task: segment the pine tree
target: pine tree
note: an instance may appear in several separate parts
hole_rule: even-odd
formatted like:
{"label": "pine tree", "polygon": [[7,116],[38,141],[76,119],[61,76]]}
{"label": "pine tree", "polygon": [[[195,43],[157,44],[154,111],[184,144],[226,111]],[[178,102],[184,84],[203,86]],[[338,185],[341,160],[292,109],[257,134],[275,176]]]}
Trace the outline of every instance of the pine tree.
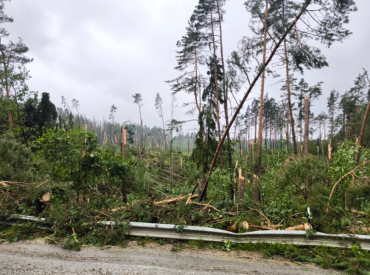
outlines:
{"label": "pine tree", "polygon": [[[194,94],[194,100],[195,107],[198,111],[198,115],[201,111],[201,92],[202,76],[199,67],[205,64],[205,57],[203,51],[206,46],[207,38],[205,33],[201,31],[201,26],[198,21],[195,12],[194,13],[189,20],[186,34],[182,39],[177,42],[177,47],[181,49],[177,53],[177,65],[175,69],[184,73],[172,81],[166,81],[171,85],[171,89],[176,93],[183,91]],[[193,108],[190,111],[191,114],[193,112]]]}
{"label": "pine tree", "polygon": [[[33,59],[29,58],[25,55],[29,50],[29,49],[20,38],[17,43],[10,41],[8,45],[0,44],[0,51],[1,55],[0,57],[1,61],[0,74],[0,83],[6,94],[6,98],[10,101],[11,97],[11,89],[13,86],[14,82],[18,80],[18,77],[21,72],[19,68],[24,68],[25,65],[33,61]],[[11,108],[8,104],[8,110],[9,130],[12,131],[13,127],[13,118]],[[0,28],[0,32],[2,31]]]}
{"label": "pine tree", "polygon": [[[216,93],[216,77],[213,70],[215,61],[211,56],[208,63],[207,62],[209,70],[207,73],[210,77],[208,86],[204,89],[203,93],[202,98],[205,103],[199,116],[198,122],[199,126],[199,130],[196,136],[195,147],[193,151],[192,156],[193,160],[197,163],[198,167],[202,166],[203,180],[204,181],[212,159],[214,150],[216,150],[218,144],[216,140],[216,123],[217,115],[215,111],[217,106],[216,102],[217,98]],[[221,65],[217,64],[218,73],[217,78],[222,79]]]}
{"label": "pine tree", "polygon": [[[207,41],[209,44],[212,51],[213,56],[213,60],[217,60],[216,62],[213,62],[214,68],[214,75],[218,74],[218,69],[217,64],[218,64],[217,52],[217,47],[216,43],[217,39],[216,34],[217,28],[220,28],[221,24],[222,16],[220,16],[218,12],[220,7],[217,5],[221,1],[213,0],[200,0],[195,12],[196,17],[202,29],[208,33],[207,37]],[[221,101],[224,101],[224,97],[222,95],[220,87],[219,82],[223,80],[223,76],[220,80],[215,81],[216,105],[216,120],[218,136],[219,140],[221,140],[220,110]],[[223,167],[222,148],[220,148],[220,156],[221,168]]]}

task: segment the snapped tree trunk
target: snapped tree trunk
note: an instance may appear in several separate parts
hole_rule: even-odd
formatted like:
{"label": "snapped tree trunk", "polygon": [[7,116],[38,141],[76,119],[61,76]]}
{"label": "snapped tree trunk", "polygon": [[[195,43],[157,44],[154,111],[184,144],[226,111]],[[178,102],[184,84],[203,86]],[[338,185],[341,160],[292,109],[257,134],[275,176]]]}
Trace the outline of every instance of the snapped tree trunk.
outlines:
{"label": "snapped tree trunk", "polygon": [[122,156],[123,160],[126,160],[126,156],[127,142],[127,130],[126,132],[125,127],[123,123],[122,136]]}
{"label": "snapped tree trunk", "polygon": [[239,185],[239,202],[245,201],[244,200],[244,192],[245,186],[244,188],[245,183],[245,179],[242,175],[242,169],[239,169],[239,179],[238,177]]}

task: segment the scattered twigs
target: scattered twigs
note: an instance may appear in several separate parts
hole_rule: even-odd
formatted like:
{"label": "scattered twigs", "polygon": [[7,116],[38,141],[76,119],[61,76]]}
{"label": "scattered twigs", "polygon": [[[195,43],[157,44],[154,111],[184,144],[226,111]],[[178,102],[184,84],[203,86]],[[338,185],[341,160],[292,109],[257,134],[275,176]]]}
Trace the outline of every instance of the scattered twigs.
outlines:
{"label": "scattered twigs", "polygon": [[139,153],[135,162],[131,168],[131,172],[137,164],[139,160],[141,155],[143,152],[145,148],[143,147],[140,153]]}
{"label": "scattered twigs", "polygon": [[48,180],[46,181],[41,183],[35,188],[40,188],[41,187],[47,183],[51,181],[52,180]]}
{"label": "scattered twigs", "polygon": [[292,161],[296,162],[296,158],[298,158],[298,156],[296,157],[288,157],[288,158],[285,162],[280,168],[277,172],[278,173],[284,168],[285,168],[290,161]]}
{"label": "scattered twigs", "polygon": [[351,208],[351,213],[359,215],[356,217],[367,216],[367,215],[365,212],[359,211],[352,209]]}
{"label": "scattered twigs", "polygon": [[213,201],[211,200],[208,204],[192,203],[192,204],[200,206],[201,206],[205,207],[199,211],[202,212],[208,209],[209,208],[210,208],[217,212],[222,212],[213,206],[209,204]]}
{"label": "scattered twigs", "polygon": [[302,223],[302,224],[295,226],[286,228],[285,230],[290,231],[305,231],[311,229],[311,230],[313,229],[312,226],[307,223]]}
{"label": "scattered twigs", "polygon": [[187,200],[185,205],[192,204],[191,200],[194,198],[198,198],[199,197],[198,193],[197,195],[193,195],[189,196],[189,198]]}
{"label": "scattered twigs", "polygon": [[183,179],[188,180],[188,179],[184,177],[174,173],[165,169],[162,169],[162,171],[164,171],[173,175],[179,177]]}
{"label": "scattered twigs", "polygon": [[121,210],[125,210],[127,208],[125,207],[118,207],[110,210],[113,212],[116,212]]}
{"label": "scattered twigs", "polygon": [[265,219],[267,223],[269,228],[273,228],[272,227],[271,221],[267,218],[267,216],[258,210],[247,206],[247,208],[254,211],[258,213]]}
{"label": "scattered twigs", "polygon": [[282,226],[282,221],[278,224],[277,225],[273,225],[269,219],[268,220],[267,216],[260,211],[258,210],[247,206],[247,208],[254,211],[258,213],[264,218],[267,223],[267,224],[269,226],[265,227],[261,225],[262,226],[256,226],[251,224],[250,227],[252,228],[268,230],[275,230],[277,228]]}
{"label": "scattered twigs", "polygon": [[177,203],[175,202],[180,201],[186,198],[187,198],[187,196],[190,196],[191,200],[193,198],[198,198],[198,195],[192,195],[190,194],[186,196],[182,196],[181,195],[177,198],[171,199],[167,199],[163,201],[158,202],[154,202],[154,205],[159,205],[171,203]]}
{"label": "scattered twigs", "polygon": [[369,163],[370,163],[370,161],[368,161],[356,167],[352,170],[340,178],[334,185],[331,192],[328,203],[326,211],[326,214],[328,214],[330,206],[330,202],[339,183],[345,178],[350,175],[354,173],[354,171],[355,171],[363,166],[364,166]]}
{"label": "scattered twigs", "polygon": [[1,180],[0,185],[6,186],[7,185],[13,185],[18,186],[23,188],[25,187],[23,186],[28,184],[24,182],[20,182],[6,181],[2,181]]}
{"label": "scattered twigs", "polygon": [[291,180],[301,192],[302,193],[306,196],[304,197],[308,197],[307,193],[301,189],[297,183],[291,178]]}
{"label": "scattered twigs", "polygon": [[98,214],[103,215],[112,219],[113,219],[113,217],[103,212],[102,212],[95,210],[95,212],[100,213]]}
{"label": "scattered twigs", "polygon": [[249,227],[252,228],[256,229],[269,230],[275,230],[273,229],[268,227],[262,226],[258,226],[250,224],[249,223]]}

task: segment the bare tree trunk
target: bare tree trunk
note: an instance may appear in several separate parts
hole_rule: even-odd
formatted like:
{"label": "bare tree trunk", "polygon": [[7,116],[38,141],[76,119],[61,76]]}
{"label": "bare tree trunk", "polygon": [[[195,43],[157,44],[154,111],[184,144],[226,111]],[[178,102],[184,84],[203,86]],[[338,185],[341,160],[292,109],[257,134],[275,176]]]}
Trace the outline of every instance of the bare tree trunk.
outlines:
{"label": "bare tree trunk", "polygon": [[[201,112],[201,107],[199,103],[198,102],[197,97],[197,93],[198,77],[198,72],[197,55],[195,51],[194,55],[195,53],[195,66],[196,80],[195,89],[194,93],[196,106],[200,115]],[[200,94],[200,91],[199,92]]]}
{"label": "bare tree trunk", "polygon": [[304,143],[305,146],[304,151],[305,154],[309,154],[309,99],[306,95],[305,98],[305,120]]}
{"label": "bare tree trunk", "polygon": [[356,137],[358,134],[358,119],[359,103],[360,95],[360,91],[358,88],[358,95],[357,102],[356,117]]}
{"label": "bare tree trunk", "polygon": [[[220,36],[220,48],[222,64],[223,74],[223,81],[224,99],[224,103],[225,121],[227,126],[229,123],[228,108],[227,101],[228,97],[227,92],[228,87],[226,87],[227,84],[226,79],[226,74],[224,58],[223,51],[223,38],[221,20],[221,15],[220,10],[219,3],[220,2],[216,1],[219,20]],[[231,144],[230,135],[231,134],[227,133],[228,153],[229,164],[230,174],[231,192],[231,196],[233,195],[232,180],[232,175],[231,171],[232,167],[232,155]]]}
{"label": "bare tree trunk", "polygon": [[[265,75],[265,69],[264,67],[263,69],[262,78],[260,103],[259,122],[258,145],[258,174],[260,174],[262,163],[262,141],[263,115],[263,107],[264,95]],[[264,42],[263,57],[263,61],[262,63],[265,68],[266,59],[267,38],[267,27],[265,24],[264,33]],[[265,22],[267,22],[268,18],[268,0],[266,0],[265,18]]]}
{"label": "bare tree trunk", "polygon": [[143,120],[141,120],[141,148],[144,148],[144,133],[143,124]]}
{"label": "bare tree trunk", "polygon": [[255,122],[254,137],[254,142],[257,143],[257,115],[255,118]]}
{"label": "bare tree trunk", "polygon": [[294,150],[295,155],[297,156],[298,153],[297,148],[295,131],[294,122],[295,124],[292,110],[291,99],[290,80],[289,71],[288,60],[287,47],[286,43],[286,39],[284,39],[284,43],[286,68],[287,85],[288,101],[288,107],[290,115],[291,128],[292,134],[292,138],[293,142]]}
{"label": "bare tree trunk", "polygon": [[[220,48],[222,65],[223,73],[223,80],[224,92],[227,88],[226,86],[227,82],[226,79],[226,74],[224,58],[223,49],[223,38],[221,20],[221,16],[220,9],[218,1],[216,1],[219,20],[220,36]],[[226,92],[225,92],[224,93],[224,99],[225,121],[227,126],[229,122],[228,114],[227,97],[228,97]],[[231,145],[230,136],[228,132],[227,137],[229,156],[229,167],[231,170],[232,164],[232,160]]]}
{"label": "bare tree trunk", "polygon": [[242,175],[242,169],[239,169],[239,179],[238,177],[239,185],[239,203],[243,201],[244,201],[244,189],[245,179]]}
{"label": "bare tree trunk", "polygon": [[267,123],[268,125],[267,118],[266,116],[265,120],[265,124],[264,122],[265,126],[265,146],[267,150],[267,140],[268,132],[268,128]]}
{"label": "bare tree trunk", "polygon": [[126,155],[127,141],[127,131],[125,130],[125,126],[123,123],[122,136],[122,157],[124,161],[126,159]]}

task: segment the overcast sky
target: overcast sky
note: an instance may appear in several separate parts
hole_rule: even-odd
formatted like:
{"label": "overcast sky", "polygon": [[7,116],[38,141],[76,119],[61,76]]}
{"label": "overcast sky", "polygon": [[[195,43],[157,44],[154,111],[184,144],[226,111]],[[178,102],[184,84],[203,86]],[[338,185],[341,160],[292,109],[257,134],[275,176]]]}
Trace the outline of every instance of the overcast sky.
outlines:
{"label": "overcast sky", "polygon": [[[164,82],[179,76],[178,72],[173,69],[176,65],[176,42],[184,35],[188,20],[199,0],[128,0],[120,1],[108,0],[102,1],[80,0],[13,0],[5,4],[5,13],[14,18],[14,23],[3,26],[11,33],[10,39],[15,40],[20,36],[30,48],[29,56],[35,59],[28,67],[33,78],[28,82],[31,90],[50,93],[52,101],[60,108],[62,95],[70,102],[74,98],[80,101],[80,112],[91,118],[95,117],[97,120],[108,119],[110,107],[114,104],[118,108],[115,121],[126,121],[139,122],[137,105],[133,104],[132,94],[141,93],[143,97],[142,117],[148,126],[161,125],[161,120],[154,107],[154,98],[158,91],[164,99],[164,118],[169,121],[171,115],[170,108],[171,99],[169,86]],[[341,93],[353,86],[354,79],[361,72],[363,67],[370,70],[370,37],[368,29],[370,22],[368,14],[370,7],[370,0],[356,0],[359,11],[351,15],[348,27],[354,34],[343,43],[334,44],[330,49],[321,48],[330,66],[326,69],[305,72],[304,78],[312,85],[323,80],[324,95],[316,105],[314,111],[326,111],[326,98],[333,88]],[[236,48],[237,43],[243,36],[251,34],[248,24],[250,18],[243,5],[244,0],[232,0],[227,2],[225,21],[223,28],[226,57]],[[188,95],[179,94],[177,98],[178,106],[175,111],[175,119],[182,120],[192,119],[184,115],[187,109],[181,108],[182,103],[193,100]],[[267,85],[266,91],[272,96],[280,98],[280,87]],[[250,96],[258,96],[260,89],[258,84]],[[184,126],[184,129],[194,128],[195,123]]]}

